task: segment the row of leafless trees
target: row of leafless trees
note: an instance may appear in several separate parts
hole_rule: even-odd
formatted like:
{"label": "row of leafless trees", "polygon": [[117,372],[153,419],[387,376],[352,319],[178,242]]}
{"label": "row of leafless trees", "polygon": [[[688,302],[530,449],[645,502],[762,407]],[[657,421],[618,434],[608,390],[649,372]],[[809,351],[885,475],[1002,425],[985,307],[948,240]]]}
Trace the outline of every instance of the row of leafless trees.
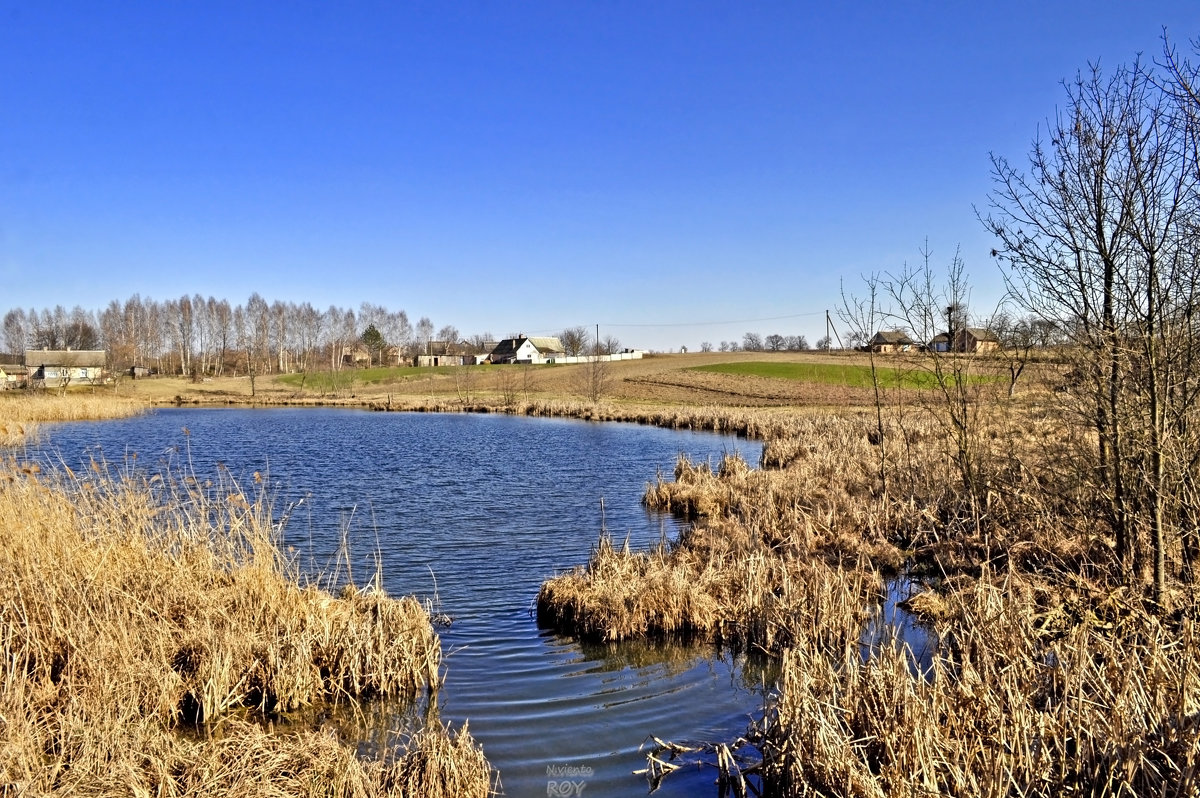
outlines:
{"label": "row of leafless trees", "polygon": [[[1001,156],[993,157],[994,186],[986,223],[998,240],[997,255],[1007,269],[1017,300],[1038,317],[1058,324],[1069,336],[1080,386],[1071,409],[1096,432],[1088,482],[1101,501],[1122,567],[1131,576],[1151,576],[1156,597],[1160,597],[1172,571],[1192,577],[1200,547],[1200,217],[1200,70],[1168,44],[1155,62],[1136,61],[1106,73],[1095,66],[1065,84],[1065,104],[1030,149],[1028,165],[1020,169]],[[1200,39],[1191,46],[1200,53]]]}
{"label": "row of leafless trees", "polygon": [[[764,336],[758,333],[746,332],[742,340],[720,341],[716,348],[720,352],[743,351],[808,351],[811,347],[805,335],[793,335],[771,334]],[[830,348],[830,339],[826,336],[817,341],[817,349],[826,350]],[[701,343],[701,351],[706,352],[713,351],[714,347],[712,343],[707,341]]]}
{"label": "row of leafless trees", "polygon": [[353,359],[353,353],[364,348],[364,332],[374,330],[368,350],[373,361],[383,360],[386,351],[406,355],[424,352],[435,340],[457,340],[459,331],[450,325],[436,331],[430,319],[422,317],[413,325],[404,310],[392,311],[383,306],[364,302],[357,310],[333,306],[321,311],[309,303],[269,302],[255,292],[245,304],[233,305],[226,300],[196,295],[161,302],[136,295],[124,302],[115,300],[99,312],[59,306],[52,309],[11,309],[3,316],[3,349],[17,354],[26,349],[107,349],[114,371],[140,366],[177,374],[265,374],[341,368]]}

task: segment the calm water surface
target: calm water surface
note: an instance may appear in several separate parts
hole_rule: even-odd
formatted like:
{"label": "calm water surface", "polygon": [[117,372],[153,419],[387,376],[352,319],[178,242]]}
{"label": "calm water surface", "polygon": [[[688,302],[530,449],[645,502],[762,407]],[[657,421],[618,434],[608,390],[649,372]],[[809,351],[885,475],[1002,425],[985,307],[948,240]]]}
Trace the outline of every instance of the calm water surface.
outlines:
{"label": "calm water surface", "polygon": [[[678,533],[674,520],[644,510],[639,497],[658,471],[669,474],[680,452],[716,463],[724,452],[739,451],[749,463],[758,463],[760,444],[730,437],[629,425],[488,415],[376,413],[326,409],[171,409],[124,421],[49,425],[42,452],[74,466],[93,456],[154,471],[164,466],[192,469],[198,477],[215,477],[221,463],[249,490],[256,472],[266,475],[278,514],[289,513],[284,539],[306,566],[318,571],[333,562],[343,536],[348,540],[357,581],[370,577],[378,551],[388,592],[435,599],[454,622],[441,631],[447,678],[439,697],[441,717],[458,723],[465,719],[501,778],[505,794],[519,797],[552,795],[552,768],[574,768],[587,796],[645,795],[647,782],[632,772],[646,765],[639,747],[651,734],[671,740],[729,740],[742,733],[761,702],[763,674],[739,659],[704,646],[584,645],[538,628],[529,610],[543,579],[585,561],[602,528],[640,548]],[[656,796],[713,795],[713,770],[673,773]],[[400,724],[403,707],[373,706],[364,722],[388,728]]]}

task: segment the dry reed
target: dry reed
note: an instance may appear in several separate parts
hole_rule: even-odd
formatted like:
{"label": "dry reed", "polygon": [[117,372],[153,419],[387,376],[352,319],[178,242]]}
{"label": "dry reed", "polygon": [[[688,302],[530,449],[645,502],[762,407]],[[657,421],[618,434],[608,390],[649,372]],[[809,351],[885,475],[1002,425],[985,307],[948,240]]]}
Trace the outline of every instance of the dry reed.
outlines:
{"label": "dry reed", "polygon": [[928,673],[914,679],[911,654],[898,645],[885,646],[866,660],[848,649],[838,658],[806,644],[804,638],[784,655],[778,699],[760,730],[765,782],[775,795],[1118,796],[1194,796],[1200,788],[1200,688],[1195,621],[1190,616],[1173,629],[1138,607],[1113,607],[1108,621],[1093,617],[1062,632],[1049,631],[1044,611],[1014,571],[1001,580],[985,574],[951,596],[951,612],[937,627],[943,641]]}
{"label": "dry reed", "polygon": [[759,543],[708,530],[704,544],[692,539],[685,544],[637,552],[615,547],[607,536],[601,536],[587,565],[545,581],[536,602],[539,622],[593,640],[622,640],[646,636],[712,640],[738,646],[774,650],[791,644],[795,618],[829,618],[826,630],[840,640],[849,635],[855,636],[869,614],[867,605],[881,595],[882,583],[871,568],[839,569],[818,560],[776,556]]}
{"label": "dry reed", "polygon": [[[390,599],[377,586],[347,587],[338,598],[300,583],[276,545],[277,528],[263,497],[249,498],[224,478],[215,483],[112,475],[99,463],[88,473],[39,474],[37,467],[10,462],[0,468],[0,625],[5,665],[0,694],[0,781],[21,794],[95,794],[230,795],[268,792],[280,795],[382,795],[390,777],[381,766],[357,765],[348,748],[318,733],[273,737],[257,726],[224,718],[242,707],[257,715],[283,713],[322,702],[388,695],[410,700],[440,683],[440,645],[425,608],[412,598]],[[481,758],[465,730],[441,749]],[[224,730],[220,735],[185,736],[177,731],[191,722]],[[482,786],[444,794],[487,794],[486,766]],[[440,726],[422,737],[446,735]]]}
{"label": "dry reed", "polygon": [[[750,738],[761,754],[761,764],[738,767],[768,796],[1004,795],[1193,796],[1200,794],[1200,691],[1194,595],[1181,587],[1172,598],[1173,614],[1149,606],[1130,588],[1110,587],[1111,543],[1099,531],[1067,456],[1070,427],[1031,404],[1018,413],[995,413],[972,430],[970,483],[952,437],[936,416],[888,412],[880,435],[871,418],[851,416],[770,418],[760,470],[727,456],[715,466],[680,459],[671,478],[660,477],[646,488],[646,505],[690,519],[694,526],[669,545],[650,552],[627,552],[602,539],[587,565],[547,581],[538,600],[541,619],[587,637],[677,634],[735,640],[775,651],[783,658],[777,698]],[[906,605],[931,623],[938,642],[927,673],[919,674],[912,653],[893,640],[865,653],[860,645],[865,603],[878,594],[880,574],[900,566],[933,579]],[[650,761],[655,778],[671,769]]]}
{"label": "dry reed", "polygon": [[144,412],[145,404],[133,399],[117,396],[109,392],[91,393],[74,393],[62,395],[43,392],[15,391],[0,391],[0,447],[20,445],[37,434],[39,423],[123,418]]}

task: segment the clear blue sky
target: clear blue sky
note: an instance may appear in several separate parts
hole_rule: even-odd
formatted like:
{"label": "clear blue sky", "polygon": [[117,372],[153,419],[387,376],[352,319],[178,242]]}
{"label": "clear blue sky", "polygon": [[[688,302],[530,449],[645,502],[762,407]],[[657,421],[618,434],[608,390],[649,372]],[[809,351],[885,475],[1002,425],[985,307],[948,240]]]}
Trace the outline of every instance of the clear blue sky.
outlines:
{"label": "clear blue sky", "polygon": [[243,303],[255,290],[268,299],[356,308],[364,299],[470,333],[552,333],[566,326],[597,324],[627,345],[658,349],[741,338],[743,332],[824,335],[824,310],[837,308],[841,281],[856,290],[863,272],[898,268],[928,240],[940,265],[961,245],[979,312],[995,301],[1000,280],[973,208],[987,203],[990,151],[1022,161],[1033,137],[1064,96],[1059,82],[1095,60],[1110,66],[1159,53],[1164,26],[1179,46],[1200,34],[1200,2],[645,2],[19,2],[0,0],[0,314],[10,307],[103,306],[136,294],[161,300],[199,293]]}

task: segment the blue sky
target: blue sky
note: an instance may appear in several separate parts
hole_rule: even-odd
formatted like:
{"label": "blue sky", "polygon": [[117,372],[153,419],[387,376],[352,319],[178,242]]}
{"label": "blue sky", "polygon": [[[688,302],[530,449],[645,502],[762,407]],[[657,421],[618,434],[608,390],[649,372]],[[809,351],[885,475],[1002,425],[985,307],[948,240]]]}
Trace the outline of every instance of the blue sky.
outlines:
{"label": "blue sky", "polygon": [[1200,2],[819,3],[707,2],[16,2],[0,0],[0,314],[10,307],[103,306],[136,294],[161,300],[199,293],[243,303],[253,291],[273,299],[356,308],[364,300],[471,332],[550,334],[567,326],[596,324],[628,345],[662,350],[741,338],[743,332],[820,335],[844,285],[856,291],[864,272],[899,268],[928,241],[940,266],[961,246],[977,312],[989,311],[1000,291],[989,238],[974,214],[987,203],[991,151],[1022,162],[1034,135],[1064,96],[1059,82],[1095,60],[1108,66],[1159,53],[1164,26],[1179,46],[1200,35]]}

